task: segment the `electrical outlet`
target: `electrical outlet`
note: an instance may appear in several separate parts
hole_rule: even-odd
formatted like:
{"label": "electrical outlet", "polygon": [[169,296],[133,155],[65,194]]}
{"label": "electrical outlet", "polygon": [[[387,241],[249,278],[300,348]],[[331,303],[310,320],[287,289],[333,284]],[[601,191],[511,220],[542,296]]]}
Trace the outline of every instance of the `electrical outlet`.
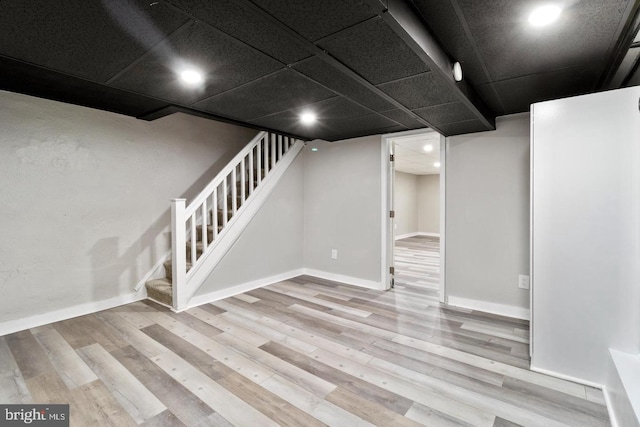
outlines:
{"label": "electrical outlet", "polygon": [[518,287],[522,289],[529,289],[530,287],[530,280],[529,276],[525,275],[519,275],[518,282]]}
{"label": "electrical outlet", "polygon": [[332,249],[331,252],[331,258],[335,260],[338,258],[338,253],[337,249]]}

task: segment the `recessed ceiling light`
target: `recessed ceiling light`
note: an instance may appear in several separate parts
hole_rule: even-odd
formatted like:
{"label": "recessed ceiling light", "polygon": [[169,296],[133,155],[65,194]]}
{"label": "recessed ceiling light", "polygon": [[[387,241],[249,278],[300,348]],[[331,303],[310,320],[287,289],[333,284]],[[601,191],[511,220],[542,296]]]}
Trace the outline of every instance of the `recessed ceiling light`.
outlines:
{"label": "recessed ceiling light", "polygon": [[315,114],[311,112],[305,112],[300,115],[300,120],[302,124],[306,125],[310,125],[316,122],[317,118]]}
{"label": "recessed ceiling light", "polygon": [[196,85],[202,83],[204,79],[203,78],[202,74],[198,71],[194,69],[188,69],[180,72],[180,77],[183,82],[190,85]]}
{"label": "recessed ceiling light", "polygon": [[533,26],[539,27],[548,25],[552,23],[558,19],[562,11],[562,10],[559,6],[551,4],[547,4],[539,7],[533,10],[530,14],[528,19],[530,24]]}
{"label": "recessed ceiling light", "polygon": [[428,144],[424,146],[423,149],[426,152],[432,152],[433,150],[433,145],[429,144]]}
{"label": "recessed ceiling light", "polygon": [[318,148],[316,147],[314,147],[310,149],[312,150],[310,151],[314,152],[318,152]]}
{"label": "recessed ceiling light", "polygon": [[439,162],[435,162],[433,165],[434,167],[439,168],[441,165],[441,163]]}

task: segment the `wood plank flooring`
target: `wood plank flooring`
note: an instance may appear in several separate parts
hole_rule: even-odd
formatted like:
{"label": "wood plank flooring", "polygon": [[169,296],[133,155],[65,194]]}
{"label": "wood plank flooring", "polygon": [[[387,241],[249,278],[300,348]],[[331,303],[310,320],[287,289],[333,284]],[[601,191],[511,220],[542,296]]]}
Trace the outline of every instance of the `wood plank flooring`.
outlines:
{"label": "wood plank flooring", "polygon": [[183,426],[418,426],[609,426],[601,391],[528,371],[528,322],[466,310],[443,307],[438,304],[438,239],[419,237],[396,242],[396,288],[387,292],[372,291],[303,276],[177,314],[150,302],[140,302],[0,337],[0,403],[69,403],[72,426]]}

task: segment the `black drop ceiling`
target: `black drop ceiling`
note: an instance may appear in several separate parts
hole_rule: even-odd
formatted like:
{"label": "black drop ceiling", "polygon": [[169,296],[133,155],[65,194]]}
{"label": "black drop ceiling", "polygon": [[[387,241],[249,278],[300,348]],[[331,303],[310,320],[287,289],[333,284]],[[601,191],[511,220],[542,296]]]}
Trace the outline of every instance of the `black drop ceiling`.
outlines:
{"label": "black drop ceiling", "polygon": [[[613,58],[618,41],[624,37],[638,5],[635,1],[580,0],[567,7],[558,22],[544,29],[532,29],[525,20],[535,2],[506,0],[162,0],[67,0],[60,2],[24,0],[0,3],[0,88],[150,119],[179,110],[303,137],[330,140],[430,127],[448,136],[492,129],[494,116],[527,111],[532,102],[596,91]],[[431,33],[450,61],[460,61],[464,71],[464,83],[456,83],[407,39],[408,29],[390,22],[394,5],[407,7],[427,34]],[[187,66],[198,67],[207,77],[204,85],[189,89],[178,81],[177,72]],[[309,110],[318,113],[318,124],[310,128],[299,123],[299,113]]]}

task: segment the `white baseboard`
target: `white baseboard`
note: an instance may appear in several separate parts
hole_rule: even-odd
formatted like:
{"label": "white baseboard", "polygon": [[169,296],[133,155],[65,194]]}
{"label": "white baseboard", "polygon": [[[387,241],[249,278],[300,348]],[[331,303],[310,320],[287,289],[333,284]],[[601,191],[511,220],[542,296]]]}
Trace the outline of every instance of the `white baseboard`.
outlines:
{"label": "white baseboard", "polygon": [[377,282],[348,276],[340,275],[312,269],[302,268],[280,274],[237,285],[228,288],[197,296],[191,299],[187,307],[179,311],[183,311],[187,309],[237,295],[255,289],[267,286],[272,284],[291,279],[298,276],[305,275],[370,289],[381,290],[381,284]]}
{"label": "white baseboard", "polygon": [[304,274],[302,269],[298,269],[276,275],[237,285],[231,287],[194,297],[190,300],[186,308],[178,311],[183,311],[190,308],[209,303],[243,293],[275,283],[287,280]]}
{"label": "white baseboard", "polygon": [[307,268],[303,268],[303,274],[310,276],[316,277],[322,279],[334,281],[365,288],[369,289],[380,290],[384,290],[384,287],[381,282],[374,281],[348,276]]}
{"label": "white baseboard", "polygon": [[575,377],[568,375],[563,374],[550,370],[537,367],[532,364],[531,363],[530,368],[531,371],[554,377],[567,381],[599,389],[603,389],[603,385],[598,383],[592,382]]}
{"label": "white baseboard", "polygon": [[413,233],[408,233],[394,236],[394,240],[398,240],[412,237],[421,236],[436,237],[440,237],[440,233],[419,232],[411,232]]}
{"label": "white baseboard", "polygon": [[462,298],[449,295],[447,299],[448,305],[490,313],[519,319],[530,320],[530,309],[519,307],[484,301]]}
{"label": "white baseboard", "polygon": [[0,323],[0,336],[1,336],[48,324],[89,314],[126,304],[142,300],[146,298],[146,292],[137,292],[114,297],[109,299],[81,304],[58,310]]}
{"label": "white baseboard", "polygon": [[422,232],[418,232],[417,235],[421,236],[436,237],[440,238],[440,233]]}
{"label": "white baseboard", "polygon": [[615,412],[613,404],[612,399],[607,388],[603,387],[602,389],[606,406],[610,421],[611,427],[621,427],[617,420],[618,416]]}
{"label": "white baseboard", "polygon": [[611,388],[609,389],[603,388],[603,391],[612,427],[621,426],[635,427],[640,426],[640,355],[627,353],[612,349],[609,349],[610,357],[610,371],[607,376],[608,384]]}

